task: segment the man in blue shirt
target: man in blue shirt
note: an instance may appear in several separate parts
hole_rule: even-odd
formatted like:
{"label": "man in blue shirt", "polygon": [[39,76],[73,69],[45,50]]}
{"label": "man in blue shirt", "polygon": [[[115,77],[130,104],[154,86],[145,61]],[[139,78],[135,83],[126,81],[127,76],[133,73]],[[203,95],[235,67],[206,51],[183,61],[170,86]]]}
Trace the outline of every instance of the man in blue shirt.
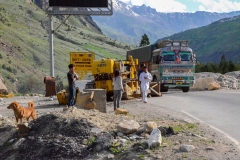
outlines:
{"label": "man in blue shirt", "polygon": [[76,94],[76,90],[75,81],[79,79],[79,78],[75,72],[74,73],[74,68],[73,64],[69,64],[68,69],[69,67],[69,72],[67,74],[69,89],[69,95],[68,104],[68,108],[72,107],[73,109],[74,103],[74,99]]}

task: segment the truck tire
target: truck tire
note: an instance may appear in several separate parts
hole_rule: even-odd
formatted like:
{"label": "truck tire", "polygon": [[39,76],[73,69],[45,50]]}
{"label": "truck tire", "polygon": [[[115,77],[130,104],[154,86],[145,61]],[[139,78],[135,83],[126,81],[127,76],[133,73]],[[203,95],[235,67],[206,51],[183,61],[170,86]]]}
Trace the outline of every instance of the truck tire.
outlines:
{"label": "truck tire", "polygon": [[183,86],[182,91],[185,93],[189,92],[189,87],[184,87]]}
{"label": "truck tire", "polygon": [[165,87],[162,83],[161,85],[161,92],[168,92],[168,87]]}

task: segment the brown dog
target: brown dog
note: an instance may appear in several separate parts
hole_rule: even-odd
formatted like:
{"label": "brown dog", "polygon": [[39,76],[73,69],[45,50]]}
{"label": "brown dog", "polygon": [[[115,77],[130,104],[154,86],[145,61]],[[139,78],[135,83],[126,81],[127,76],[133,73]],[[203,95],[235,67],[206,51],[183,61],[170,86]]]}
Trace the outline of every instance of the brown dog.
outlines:
{"label": "brown dog", "polygon": [[34,102],[30,101],[29,100],[28,107],[29,108],[25,108],[19,105],[20,104],[16,102],[12,102],[7,108],[9,109],[13,109],[17,124],[19,119],[20,119],[20,124],[22,124],[22,119],[25,118],[26,118],[27,121],[29,121],[30,116],[34,121],[37,117],[36,112],[35,113],[34,106]]}

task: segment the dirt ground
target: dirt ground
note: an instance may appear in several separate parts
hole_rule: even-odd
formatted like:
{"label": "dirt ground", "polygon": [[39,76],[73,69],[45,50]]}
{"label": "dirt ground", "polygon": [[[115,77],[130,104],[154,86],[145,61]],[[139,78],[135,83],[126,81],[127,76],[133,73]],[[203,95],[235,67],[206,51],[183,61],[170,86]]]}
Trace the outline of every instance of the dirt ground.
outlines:
{"label": "dirt ground", "polygon": [[[203,160],[240,160],[240,151],[237,146],[224,136],[208,126],[190,118],[183,114],[171,112],[158,106],[153,106],[150,104],[144,104],[138,99],[132,99],[134,100],[124,101],[121,102],[121,108],[129,109],[129,114],[126,116],[115,116],[113,110],[113,102],[107,102],[107,114],[97,112],[93,113],[90,111],[81,111],[76,115],[71,118],[88,118],[89,121],[104,131],[107,132],[115,131],[115,127],[121,120],[125,119],[129,120],[130,119],[137,121],[142,127],[147,121],[152,121],[156,122],[158,126],[167,127],[172,126],[176,134],[168,137],[163,137],[163,144],[159,149],[151,150],[142,147],[138,140],[129,140],[129,144],[120,151],[114,151],[115,159],[163,159],[176,160],[180,159]],[[34,96],[36,97],[16,97],[12,99],[4,99],[0,104],[0,116],[8,117],[14,121],[13,111],[6,108],[11,102],[16,101],[26,107],[29,100],[33,100],[36,106],[35,108],[39,117],[44,115],[61,113],[64,106],[59,106],[56,97],[53,101],[49,98]],[[102,151],[102,152],[90,155],[85,159],[106,159],[107,155],[113,152],[107,151]],[[179,149],[182,144],[192,145],[196,148],[190,152],[181,152]],[[129,135],[124,137],[124,138],[128,139],[133,135]],[[149,135],[145,134],[144,137],[146,140]],[[123,137],[119,137],[120,140]]]}

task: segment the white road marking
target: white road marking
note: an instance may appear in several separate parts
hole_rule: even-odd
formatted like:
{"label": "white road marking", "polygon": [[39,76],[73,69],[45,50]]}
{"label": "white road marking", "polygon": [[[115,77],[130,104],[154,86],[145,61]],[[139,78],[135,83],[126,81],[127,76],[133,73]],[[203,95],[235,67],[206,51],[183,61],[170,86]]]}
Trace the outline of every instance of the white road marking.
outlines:
{"label": "white road marking", "polygon": [[205,122],[190,114],[184,111],[180,111],[183,113],[193,118],[194,119],[195,119],[200,122],[206,124],[210,127],[224,135],[234,143],[237,145],[239,150],[240,150],[240,143],[235,139],[228,134],[221,130]]}

